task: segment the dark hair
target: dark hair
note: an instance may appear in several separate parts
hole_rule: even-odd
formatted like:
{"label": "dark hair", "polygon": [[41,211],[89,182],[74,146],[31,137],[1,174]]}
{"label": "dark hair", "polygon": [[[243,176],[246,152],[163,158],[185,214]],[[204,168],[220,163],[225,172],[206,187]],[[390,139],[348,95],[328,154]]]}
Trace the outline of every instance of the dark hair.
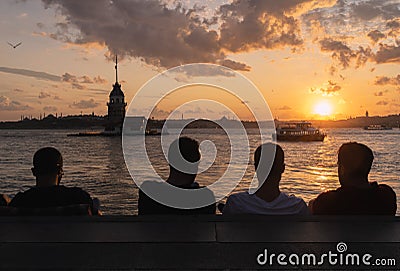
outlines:
{"label": "dark hair", "polygon": [[[198,141],[187,137],[180,137],[172,142],[169,148],[168,155],[168,161],[171,167],[176,170],[181,171],[176,168],[177,166],[181,169],[187,169],[191,173],[197,173],[197,168],[197,167],[192,169],[189,163],[198,163],[201,157]],[[181,160],[182,157],[185,161]],[[193,172],[194,169],[196,172]]]}
{"label": "dark hair", "polygon": [[[284,154],[283,150],[278,144],[272,143],[264,143],[258,147],[254,153],[254,164],[257,171],[260,172],[258,168],[260,164],[264,166],[269,164],[267,163],[273,163],[270,172],[270,174],[281,173],[276,171],[281,169],[284,164]],[[275,154],[273,158],[275,160],[271,161],[272,157],[270,157],[270,154],[275,151]],[[264,176],[265,178],[268,176]],[[262,161],[259,160],[262,159]]]}
{"label": "dark hair", "polygon": [[52,147],[46,147],[40,149],[34,154],[33,161],[33,169],[32,169],[35,175],[41,175],[52,174],[56,173],[61,169],[63,165],[63,161],[61,153],[56,149]]}
{"label": "dark hair", "polygon": [[355,142],[344,143],[339,149],[338,154],[338,164],[344,167],[345,170],[349,176],[367,176],[371,168],[374,157],[372,150],[368,147],[366,145]]}

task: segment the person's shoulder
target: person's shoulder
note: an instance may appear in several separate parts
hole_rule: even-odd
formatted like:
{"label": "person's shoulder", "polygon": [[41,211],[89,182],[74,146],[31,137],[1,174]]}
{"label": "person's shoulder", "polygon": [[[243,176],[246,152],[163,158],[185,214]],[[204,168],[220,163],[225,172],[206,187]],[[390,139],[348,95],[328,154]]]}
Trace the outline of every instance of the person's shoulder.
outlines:
{"label": "person's shoulder", "polygon": [[30,188],[24,191],[19,192],[16,194],[14,198],[18,196],[18,197],[22,197],[22,196],[31,194],[36,193],[39,191],[38,187],[34,186],[35,187],[30,187]]}
{"label": "person's shoulder", "polygon": [[276,199],[276,202],[280,202],[281,206],[285,206],[290,207],[293,211],[292,215],[293,214],[303,215],[307,215],[309,214],[309,210],[307,205],[303,198],[296,196],[293,194],[289,194],[282,192],[281,192],[278,199]]}
{"label": "person's shoulder", "polygon": [[72,187],[60,186],[59,185],[58,190],[68,194],[82,196],[80,197],[90,198],[91,200],[91,197],[89,193],[83,189],[79,187]]}
{"label": "person's shoulder", "polygon": [[319,194],[316,199],[317,200],[328,200],[334,198],[339,194],[340,194],[341,190],[339,189],[335,189],[337,190],[328,190]]}
{"label": "person's shoulder", "polygon": [[298,202],[302,202],[306,203],[305,202],[302,198],[297,196],[293,194],[289,194],[282,192],[281,192],[280,196],[284,199],[289,201]]}
{"label": "person's shoulder", "polygon": [[69,187],[61,185],[60,185],[56,187],[60,190],[62,190],[70,192],[76,192],[80,193],[83,192],[88,193],[85,190],[79,187],[73,186]]}
{"label": "person's shoulder", "polygon": [[226,203],[228,205],[240,205],[244,202],[249,202],[251,197],[252,197],[256,194],[250,194],[247,192],[236,192],[238,193],[234,193],[228,196]]}
{"label": "person's shoulder", "polygon": [[20,204],[26,200],[26,199],[30,198],[35,195],[37,191],[36,187],[33,187],[25,191],[18,192],[11,200],[9,204],[11,206],[16,206]]}
{"label": "person's shoulder", "polygon": [[250,194],[246,192],[237,192],[239,193],[234,193],[228,196],[224,208],[222,209],[222,213],[228,215],[244,213],[243,212],[244,205],[243,202],[249,202],[243,199],[248,196],[249,198]]}
{"label": "person's shoulder", "polygon": [[231,194],[228,198],[234,199],[245,198],[251,197],[251,196],[255,194],[250,194],[247,192],[239,192]]}
{"label": "person's shoulder", "polygon": [[380,184],[377,186],[380,192],[389,194],[396,195],[395,191],[390,186],[386,184]]}
{"label": "person's shoulder", "polygon": [[311,207],[311,212],[314,214],[323,214],[327,212],[334,206],[337,201],[338,195],[340,192],[340,190],[329,190],[319,194],[315,199],[311,201],[312,203],[310,207]]}

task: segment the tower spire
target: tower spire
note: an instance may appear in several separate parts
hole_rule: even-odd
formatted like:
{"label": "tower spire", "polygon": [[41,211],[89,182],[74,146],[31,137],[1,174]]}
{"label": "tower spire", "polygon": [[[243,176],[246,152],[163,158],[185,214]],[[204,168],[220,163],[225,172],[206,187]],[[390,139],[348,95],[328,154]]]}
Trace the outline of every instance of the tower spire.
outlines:
{"label": "tower spire", "polygon": [[116,78],[116,83],[118,83],[118,66],[117,68],[118,62],[117,55],[116,53],[115,60],[115,64]]}

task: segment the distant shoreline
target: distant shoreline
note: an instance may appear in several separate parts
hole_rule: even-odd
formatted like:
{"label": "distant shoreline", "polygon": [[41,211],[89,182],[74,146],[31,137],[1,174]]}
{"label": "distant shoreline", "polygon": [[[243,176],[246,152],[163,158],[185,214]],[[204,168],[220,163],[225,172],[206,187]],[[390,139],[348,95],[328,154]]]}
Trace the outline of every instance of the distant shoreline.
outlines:
{"label": "distant shoreline", "polygon": [[[92,115],[69,116],[61,117],[57,117],[50,115],[40,120],[36,119],[30,119],[26,118],[19,121],[10,121],[0,122],[0,129],[43,129],[66,130],[80,129],[93,130],[102,130],[106,126],[107,120],[107,116],[97,116],[92,114]],[[396,115],[363,117],[357,117],[344,120],[309,120],[313,125],[320,128],[361,128],[370,125],[383,125],[394,128],[400,127],[400,114]],[[246,128],[257,128],[258,126],[256,122],[252,121],[244,121],[240,122],[236,120],[231,120],[224,118],[214,121],[203,119],[189,119],[190,123],[187,127],[188,129],[211,128],[222,128],[216,123],[223,124],[227,127],[234,128],[240,128],[242,125]],[[181,127],[182,123],[189,121],[187,120],[168,120],[168,128],[176,128]],[[148,126],[161,128],[164,124],[166,120],[156,120],[150,119],[147,124]],[[275,120],[275,126],[287,121],[283,121]],[[261,122],[272,125],[272,121],[267,122]]]}

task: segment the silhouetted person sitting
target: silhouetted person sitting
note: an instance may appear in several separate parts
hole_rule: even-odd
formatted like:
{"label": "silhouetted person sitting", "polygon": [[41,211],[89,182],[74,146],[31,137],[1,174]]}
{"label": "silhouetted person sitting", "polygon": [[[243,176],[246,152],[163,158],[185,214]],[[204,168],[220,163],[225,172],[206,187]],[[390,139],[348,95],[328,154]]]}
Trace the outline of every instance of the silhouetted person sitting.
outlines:
{"label": "silhouetted person sitting", "polygon": [[[180,188],[187,189],[203,189],[202,194],[203,192],[204,197],[210,201],[214,202],[214,195],[211,190],[200,186],[195,180],[197,175],[198,165],[201,157],[199,149],[199,144],[196,140],[186,137],[181,137],[170,144],[168,154],[168,158],[170,170],[169,176],[165,182],[145,181],[140,187],[138,205],[138,211],[139,215],[158,214],[177,214],[181,215],[188,214],[215,214],[215,203],[211,204],[207,206],[193,209],[182,209],[164,205],[146,195],[142,190],[144,188],[152,189],[154,191],[160,191],[160,193],[168,193],[169,186],[167,184]],[[182,157],[183,159],[191,164],[186,172],[183,172],[183,169],[179,170],[173,166],[173,161],[177,160],[177,157]],[[174,197],[173,193],[171,191],[171,197]]]}
{"label": "silhouetted person sitting", "polygon": [[[87,205],[86,211],[90,214],[98,214],[97,206],[95,207],[92,199],[89,194],[80,188],[74,187],[66,187],[60,184],[63,174],[63,161],[61,153],[56,149],[51,147],[47,147],[38,150],[34,155],[32,172],[36,179],[36,186],[31,188],[27,191],[18,193],[11,201],[9,205],[24,210],[28,213],[36,214],[41,212],[33,211],[42,208],[52,209],[62,215],[64,210],[68,214],[74,214],[74,210],[79,212],[79,205]],[[58,208],[59,207],[65,207],[66,209]],[[72,207],[76,205],[76,209]]]}
{"label": "silhouetted person sitting", "polygon": [[[310,213],[304,200],[293,195],[288,195],[285,193],[280,191],[279,186],[280,181],[285,168],[284,157],[284,153],[282,149],[279,145],[271,143],[266,143],[259,146],[254,153],[254,163],[259,183],[259,188],[253,195],[248,192],[242,192],[230,195],[227,200],[225,205],[222,210],[222,213],[230,215],[235,214],[250,214],[273,215],[306,215]],[[268,173],[268,165],[273,165]],[[275,155],[272,154],[275,148]]]}
{"label": "silhouetted person sitting", "polygon": [[338,156],[338,176],[341,187],[335,190],[322,193],[314,200],[310,201],[309,206],[312,213],[318,215],[395,215],[397,207],[396,199],[396,195],[392,188],[387,185],[375,182],[369,183],[368,177],[372,164],[374,158],[372,150],[364,144],[353,142],[343,144],[339,149]]}

